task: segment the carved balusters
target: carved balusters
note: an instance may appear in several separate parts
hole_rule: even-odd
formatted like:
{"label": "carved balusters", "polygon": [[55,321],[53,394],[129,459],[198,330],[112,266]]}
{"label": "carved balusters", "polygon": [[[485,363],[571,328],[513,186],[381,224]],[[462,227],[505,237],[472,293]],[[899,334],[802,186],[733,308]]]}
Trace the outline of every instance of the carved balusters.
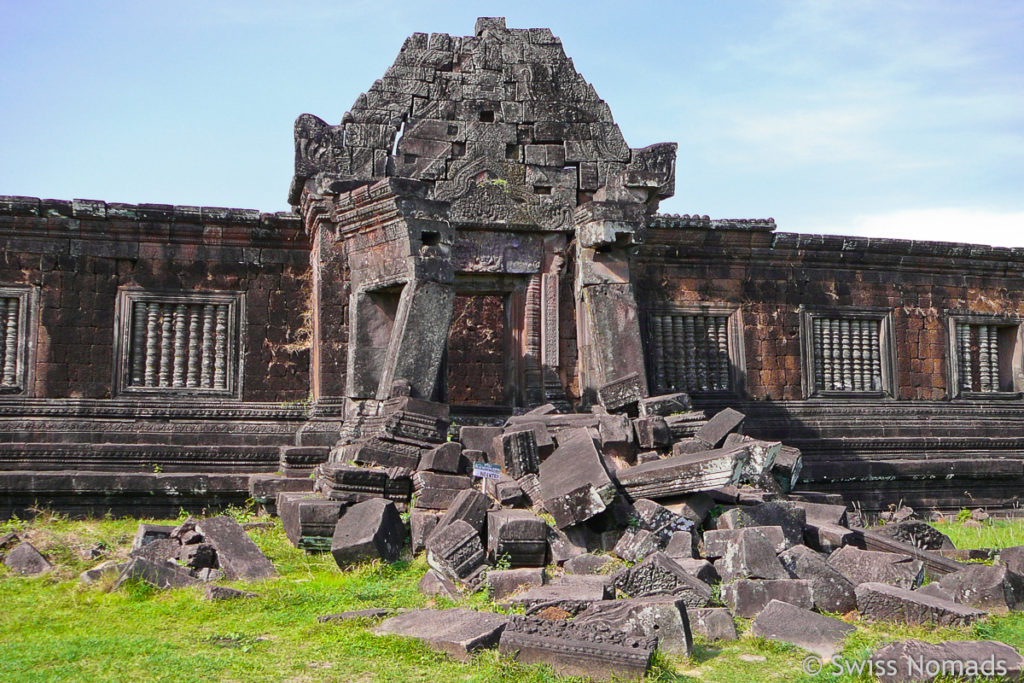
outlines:
{"label": "carved balusters", "polygon": [[682,329],[683,334],[677,334],[677,338],[681,338],[683,354],[686,360],[684,370],[683,383],[681,388],[686,391],[695,391],[699,388],[698,379],[696,336],[695,326],[696,322],[694,316],[674,316],[674,326]]}
{"label": "carved balusters", "polygon": [[[173,357],[172,386],[177,387],[185,386],[185,371],[187,362],[186,353],[187,344],[186,329],[186,306],[182,303],[174,307],[172,316],[173,326]],[[170,307],[168,307],[168,313],[170,313]]]}
{"label": "carved balusters", "polygon": [[200,386],[205,387],[212,387],[213,379],[214,332],[215,318],[215,306],[211,304],[207,304],[203,306],[203,318],[202,355],[200,375]]}
{"label": "carved balusters", "polygon": [[727,317],[719,316],[717,319],[718,323],[716,332],[717,334],[719,365],[718,390],[727,390],[730,385],[730,374],[728,346],[728,336]]}
{"label": "carved balusters", "polygon": [[144,386],[156,386],[157,382],[158,365],[160,318],[160,308],[158,303],[149,303],[146,308],[147,323],[145,355]]}
{"label": "carved balusters", "polygon": [[868,340],[871,357],[871,389],[874,391],[882,391],[881,349],[880,336],[880,323],[876,321],[871,321],[869,325],[869,335]]}
{"label": "carved balusters", "polygon": [[213,386],[217,389],[225,389],[227,385],[226,378],[227,343],[227,306],[219,304],[216,308],[215,345],[214,376]]}
{"label": "carved balusters", "polygon": [[0,300],[4,306],[0,310],[0,324],[2,324],[2,350],[3,348],[1,384],[11,386],[16,385],[18,380],[17,364],[18,338],[19,298],[6,298]]}
{"label": "carved balusters", "polygon": [[852,360],[852,389],[855,391],[864,391],[863,377],[861,325],[862,321],[858,320],[853,320],[850,326],[851,340],[850,340]]}
{"label": "carved balusters", "polygon": [[200,317],[201,307],[197,305],[190,305],[188,308],[188,360],[186,380],[186,386],[191,388],[199,386],[199,375],[201,350],[200,335]]}
{"label": "carved balusters", "polygon": [[970,325],[963,323],[956,323],[957,361],[957,365],[959,377],[959,387],[961,391],[971,391],[973,386],[970,360],[971,358]]}
{"label": "carved balusters", "polygon": [[989,325],[978,325],[979,341],[980,383],[982,393],[992,391],[992,381],[990,365]]}
{"label": "carved balusters", "polygon": [[651,315],[651,351],[655,376],[654,379],[655,390],[659,393],[666,393],[668,389],[665,376],[666,372],[666,355],[664,351],[663,340],[662,336],[663,332],[663,316],[657,315]]}
{"label": "carved balusters", "polygon": [[830,318],[814,317],[812,321],[812,338],[815,388],[820,391],[881,391],[882,386],[881,371],[881,355],[879,339],[880,321],[843,318]]}
{"label": "carved balusters", "polygon": [[823,361],[823,353],[824,337],[822,320],[818,318],[812,318],[812,332],[813,336],[812,340],[814,367],[814,390],[820,390],[824,387],[825,379],[824,381],[825,364]]}
{"label": "carved balusters", "polygon": [[145,381],[145,362],[147,319],[147,305],[142,302],[135,302],[132,307],[131,317],[132,323],[131,356],[131,370],[130,381],[133,386],[143,386]]}

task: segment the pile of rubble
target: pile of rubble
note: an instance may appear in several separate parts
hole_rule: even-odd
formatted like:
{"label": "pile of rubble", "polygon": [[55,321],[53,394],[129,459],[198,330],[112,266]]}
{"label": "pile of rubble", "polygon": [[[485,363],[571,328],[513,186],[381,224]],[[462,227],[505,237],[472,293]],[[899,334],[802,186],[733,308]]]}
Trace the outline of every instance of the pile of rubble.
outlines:
{"label": "pile of rubble", "polygon": [[[510,418],[503,427],[463,426],[449,442],[447,406],[406,397],[392,400],[357,425],[317,470],[314,492],[281,490],[275,503],[290,541],[305,549],[330,549],[341,568],[366,559],[396,560],[408,533],[414,553],[425,552],[429,569],[419,585],[422,592],[454,599],[485,587],[499,606],[522,608],[513,616],[464,610],[413,610],[386,619],[376,631],[416,637],[461,659],[487,646],[529,662],[547,662],[562,674],[638,676],[648,669],[655,648],[689,655],[694,631],[710,639],[736,639],[734,617],[751,618],[754,635],[792,643],[829,658],[855,626],[829,615],[858,611],[863,619],[964,626],[992,611],[1016,610],[1024,599],[1024,583],[1012,552],[1000,566],[963,565],[934,551],[952,548],[948,539],[915,518],[892,522],[877,532],[851,525],[845,504],[831,496],[792,492],[802,467],[799,450],[740,434],[744,415],[728,408],[709,418],[692,409],[685,393],[637,400],[619,412],[559,413],[550,405]],[[712,605],[719,584],[722,607]],[[922,586],[926,573],[941,580]],[[408,530],[400,515],[409,511]]]}

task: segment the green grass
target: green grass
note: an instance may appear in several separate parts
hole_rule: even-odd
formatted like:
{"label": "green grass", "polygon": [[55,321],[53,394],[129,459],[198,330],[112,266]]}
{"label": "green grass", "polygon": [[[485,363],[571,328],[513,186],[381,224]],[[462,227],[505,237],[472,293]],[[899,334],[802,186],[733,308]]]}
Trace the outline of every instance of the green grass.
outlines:
{"label": "green grass", "polygon": [[[16,577],[0,567],[0,654],[4,680],[31,681],[55,680],[408,681],[547,681],[556,678],[548,667],[520,665],[487,650],[465,665],[412,641],[370,634],[371,621],[319,624],[315,617],[339,611],[384,606],[403,607],[454,606],[446,601],[430,601],[415,586],[426,570],[424,559],[407,557],[393,564],[368,563],[342,573],[329,555],[309,555],[289,546],[277,519],[271,528],[250,531],[252,537],[279,569],[281,577],[258,583],[233,582],[227,585],[259,592],[258,599],[211,603],[203,600],[201,587],[162,592],[139,584],[114,592],[78,584],[78,573],[106,558],[125,558],[137,525],[136,520],[69,520],[45,513],[32,522],[0,522],[0,534],[14,529],[33,542],[58,566],[51,574],[37,578]],[[692,660],[658,654],[648,681],[758,681],[863,680],[855,677],[806,676],[800,672],[805,653],[794,647],[744,636],[732,643],[698,642]],[[843,656],[862,659],[882,642],[908,637],[934,641],[950,638],[996,638],[1024,650],[1024,617],[1010,614],[964,629],[909,628],[858,622],[859,630],[848,641]],[[494,609],[481,593],[459,603],[477,609]],[[996,523],[1009,540],[1024,534],[1021,526],[1006,529]],[[88,549],[104,545],[104,558],[88,560]],[[749,623],[739,619],[742,632]]]}
{"label": "green grass", "polygon": [[969,526],[960,521],[935,522],[932,526],[948,536],[957,548],[994,548],[998,549],[1020,545],[1024,545],[1024,524],[1019,520],[997,519],[991,519],[981,523],[980,527]]}

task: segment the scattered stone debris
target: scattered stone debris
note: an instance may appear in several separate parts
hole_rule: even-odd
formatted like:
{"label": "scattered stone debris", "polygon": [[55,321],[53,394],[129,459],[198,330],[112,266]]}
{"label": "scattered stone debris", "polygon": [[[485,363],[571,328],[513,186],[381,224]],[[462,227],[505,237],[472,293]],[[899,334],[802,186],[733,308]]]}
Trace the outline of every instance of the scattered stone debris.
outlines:
{"label": "scattered stone debris", "polygon": [[408,611],[389,618],[377,625],[372,632],[381,635],[399,635],[418,639],[435,649],[442,651],[461,661],[467,661],[474,652],[497,645],[509,619],[507,615],[474,611],[465,609],[437,610],[424,609]]}
{"label": "scattered stone debris", "polygon": [[397,611],[392,608],[371,608],[367,609],[349,611],[327,615],[323,615],[318,617],[317,621],[321,623],[334,622],[343,622],[358,619],[376,619],[393,615]]}
{"label": "scattered stone debris", "polygon": [[208,585],[205,589],[205,599],[213,601],[218,601],[240,599],[251,599],[260,597],[257,593],[215,585]]}
{"label": "scattered stone debris", "polygon": [[797,606],[777,600],[773,600],[756,616],[751,625],[751,634],[757,636],[789,643],[819,655],[824,659],[832,657],[841,647],[842,641],[857,628],[841,620],[815,613]]}
{"label": "scattered stone debris", "polygon": [[4,565],[13,572],[28,576],[38,575],[50,571],[54,567],[29,541],[22,541],[13,547],[4,557]]}

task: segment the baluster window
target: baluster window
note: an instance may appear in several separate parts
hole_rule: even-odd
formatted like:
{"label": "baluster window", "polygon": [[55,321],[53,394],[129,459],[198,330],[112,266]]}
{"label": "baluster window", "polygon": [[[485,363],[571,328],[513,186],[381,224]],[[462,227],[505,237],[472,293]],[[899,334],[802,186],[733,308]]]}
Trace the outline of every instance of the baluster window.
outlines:
{"label": "baluster window", "polygon": [[31,363],[29,359],[32,343],[31,331],[34,326],[33,316],[37,291],[29,286],[11,286],[0,286],[0,394],[23,393],[30,383],[29,374]]}
{"label": "baluster window", "polygon": [[742,377],[742,352],[738,347],[741,336],[738,310],[732,308],[702,307],[697,309],[663,309],[649,311],[646,316],[648,332],[646,336],[650,376],[649,380],[653,393],[667,393],[681,391],[691,393],[737,391]]}
{"label": "baluster window", "polygon": [[889,311],[855,309],[826,311],[801,311],[801,330],[804,396],[871,396],[894,395],[893,372],[895,365],[891,339],[891,315]]}
{"label": "baluster window", "polygon": [[953,397],[981,398],[1018,396],[1022,387],[1020,325],[1016,319],[989,315],[968,313],[951,313],[949,321],[950,330],[949,343],[949,384]]}

